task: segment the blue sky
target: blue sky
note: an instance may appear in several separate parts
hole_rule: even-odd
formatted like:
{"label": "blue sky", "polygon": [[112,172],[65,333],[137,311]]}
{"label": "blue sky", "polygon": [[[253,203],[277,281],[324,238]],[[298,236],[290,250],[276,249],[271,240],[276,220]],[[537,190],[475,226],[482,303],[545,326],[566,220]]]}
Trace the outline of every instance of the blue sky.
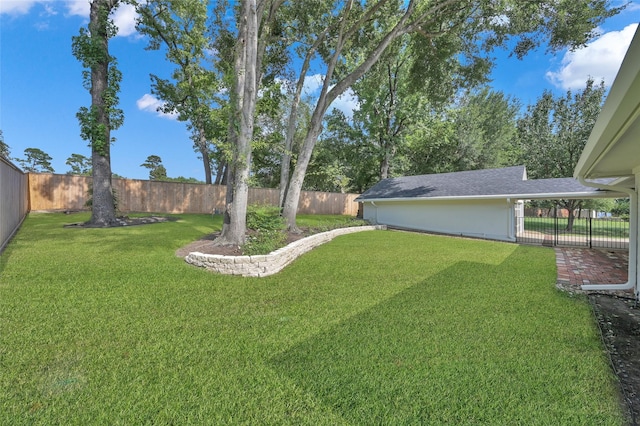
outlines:
{"label": "blue sky", "polygon": [[[82,86],[82,65],[71,55],[71,38],[88,22],[89,0],[0,0],[0,127],[13,157],[23,157],[24,148],[40,148],[54,158],[52,164],[57,173],[65,173],[70,169],[64,162],[73,152],[90,157],[90,149],[80,137],[76,113],[81,106],[90,106],[89,94]],[[119,103],[125,114],[125,124],[112,134],[118,139],[112,146],[112,170],[119,175],[136,179],[148,179],[148,170],[140,166],[149,155],[160,155],[170,177],[185,176],[204,180],[203,168],[194,151],[185,124],[155,111],[158,101],[150,95],[150,72],[166,79],[172,70],[171,65],[166,63],[162,52],[144,50],[147,42],[137,34],[134,27],[135,13],[131,7],[123,6],[112,16],[119,28],[119,35],[110,42],[110,51],[117,59],[123,76]],[[588,76],[605,79],[607,85],[611,84],[640,18],[640,3],[636,0],[621,14],[606,21],[600,28],[601,36],[579,51],[549,55],[542,51],[530,53],[522,62],[502,52],[496,52],[497,64],[492,75],[492,87],[520,99],[524,105],[534,102],[546,88],[562,95],[567,89],[581,90]],[[337,100],[337,107],[347,112],[358,104],[355,99],[345,96]],[[308,87],[311,92],[317,79],[310,78]]]}

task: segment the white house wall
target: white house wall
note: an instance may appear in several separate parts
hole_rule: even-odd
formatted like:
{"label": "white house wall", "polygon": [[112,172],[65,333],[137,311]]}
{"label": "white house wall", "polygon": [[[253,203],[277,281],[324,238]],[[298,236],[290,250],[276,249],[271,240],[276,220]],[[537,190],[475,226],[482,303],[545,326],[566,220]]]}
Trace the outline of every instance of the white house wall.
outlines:
{"label": "white house wall", "polygon": [[364,219],[376,224],[381,224],[395,227],[448,234],[484,238],[505,241],[515,241],[515,230],[514,205],[503,198],[502,200],[440,200],[384,201],[364,202]]}

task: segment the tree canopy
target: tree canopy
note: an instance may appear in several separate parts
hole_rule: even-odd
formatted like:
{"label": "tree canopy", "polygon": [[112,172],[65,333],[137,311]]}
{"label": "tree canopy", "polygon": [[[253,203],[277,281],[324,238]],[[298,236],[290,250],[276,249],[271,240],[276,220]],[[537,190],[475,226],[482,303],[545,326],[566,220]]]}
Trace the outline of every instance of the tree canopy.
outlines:
{"label": "tree canopy", "polygon": [[9,145],[5,143],[4,138],[2,131],[1,129],[0,132],[0,157],[2,157],[8,160],[10,155],[10,149]]}
{"label": "tree canopy", "polygon": [[149,169],[149,180],[167,180],[167,173],[166,169],[162,163],[162,158],[156,155],[151,155],[147,157],[144,163],[140,166]]}
{"label": "tree canopy", "polygon": [[[604,81],[597,85],[589,79],[584,90],[575,93],[568,91],[563,97],[556,97],[550,91],[545,91],[535,104],[528,106],[526,114],[518,121],[518,136],[523,158],[530,178],[558,178],[571,176],[597,119],[604,101],[605,90]],[[561,200],[560,204],[569,211],[567,230],[571,230],[573,223],[573,212],[582,206],[582,200]]]}
{"label": "tree canopy", "polygon": [[526,112],[522,118],[518,120],[518,136],[523,158],[526,164],[529,176],[533,178],[546,178],[569,177],[573,175],[573,171],[582,152],[601,109],[604,100],[605,90],[604,81],[596,85],[593,80],[589,78],[584,89],[575,93],[570,90],[563,96],[555,96],[549,91],[544,92],[535,104],[528,106]]}
{"label": "tree canopy", "polygon": [[91,159],[84,156],[84,155],[74,153],[69,157],[68,157],[65,163],[72,168],[67,172],[68,174],[81,175],[89,175],[92,173],[91,168]]}
{"label": "tree canopy", "polygon": [[21,159],[16,159],[22,167],[24,171],[31,172],[40,173],[44,172],[49,173],[54,173],[55,171],[51,164],[52,158],[50,155],[38,148],[26,148],[24,151],[25,158]]}

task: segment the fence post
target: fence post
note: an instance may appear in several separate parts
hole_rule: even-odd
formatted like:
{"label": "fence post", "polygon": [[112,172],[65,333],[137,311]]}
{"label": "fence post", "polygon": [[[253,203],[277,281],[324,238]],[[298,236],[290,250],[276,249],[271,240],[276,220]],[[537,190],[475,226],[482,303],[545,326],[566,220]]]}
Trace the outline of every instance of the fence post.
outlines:
{"label": "fence post", "polygon": [[593,224],[590,222],[592,221],[591,214],[591,210],[589,210],[589,248],[593,248]]}
{"label": "fence post", "polygon": [[558,246],[558,235],[559,231],[558,226],[558,216],[557,214],[558,206],[557,202],[554,206],[554,246]]}

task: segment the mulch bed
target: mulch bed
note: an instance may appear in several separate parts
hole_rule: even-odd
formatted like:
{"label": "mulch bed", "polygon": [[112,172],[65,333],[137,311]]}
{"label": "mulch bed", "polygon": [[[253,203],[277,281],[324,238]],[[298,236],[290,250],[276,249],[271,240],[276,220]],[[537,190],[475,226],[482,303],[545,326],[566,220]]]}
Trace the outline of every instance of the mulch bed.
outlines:
{"label": "mulch bed", "polygon": [[[216,245],[212,242],[220,235],[220,232],[216,232],[208,235],[181,248],[176,251],[176,256],[183,258],[187,256],[191,252],[197,252],[205,254],[233,256],[239,256],[243,255],[241,247],[224,245]],[[289,244],[313,234],[314,232],[310,229],[301,229],[302,232],[288,232],[286,244]],[[249,231],[246,235],[250,235]]]}
{"label": "mulch bed", "polygon": [[606,294],[593,293],[588,296],[596,317],[601,332],[602,338],[610,358],[612,368],[618,379],[623,401],[629,417],[629,424],[637,425],[640,418],[640,308],[632,298],[622,297]]}
{"label": "mulch bed", "polygon": [[131,218],[127,216],[120,216],[116,218],[116,222],[107,226],[97,225],[87,222],[82,222],[67,224],[63,227],[74,228],[107,228],[116,227],[133,226],[174,221],[179,220],[175,217],[153,216],[137,217]]}

